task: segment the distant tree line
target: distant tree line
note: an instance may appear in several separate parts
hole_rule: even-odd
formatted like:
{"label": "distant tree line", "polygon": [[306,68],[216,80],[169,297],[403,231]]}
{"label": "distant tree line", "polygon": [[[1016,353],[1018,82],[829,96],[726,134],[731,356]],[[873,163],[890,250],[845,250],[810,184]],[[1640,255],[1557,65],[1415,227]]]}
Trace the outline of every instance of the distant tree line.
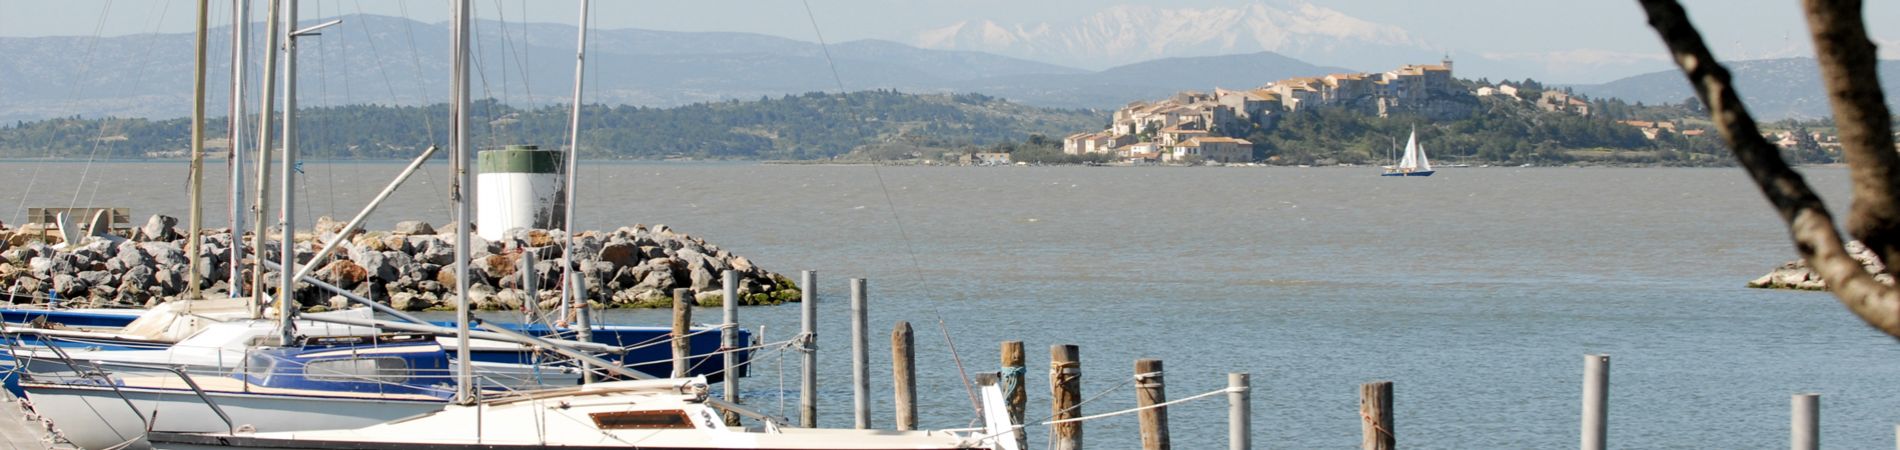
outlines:
{"label": "distant tree line", "polygon": [[[896,142],[936,151],[1027,140],[1032,135],[1056,135],[1100,121],[1098,112],[1028,107],[981,94],[907,94],[887,89],[843,94],[817,93],[706,103],[671,108],[589,105],[583,108],[580,140],[583,157],[602,159],[698,158],[703,159],[825,159]],[[448,107],[441,104],[426,106],[356,105],[299,109],[299,142],[300,157],[347,159],[405,158],[428,146],[448,143]],[[168,152],[182,155],[190,143],[188,119],[67,118],[15,123],[0,128],[0,157],[137,158]],[[560,105],[521,109],[487,99],[471,104],[472,140],[481,147],[536,143],[546,148],[563,147],[567,140],[569,107]],[[213,141],[227,133],[225,119],[207,120],[207,134]]]}

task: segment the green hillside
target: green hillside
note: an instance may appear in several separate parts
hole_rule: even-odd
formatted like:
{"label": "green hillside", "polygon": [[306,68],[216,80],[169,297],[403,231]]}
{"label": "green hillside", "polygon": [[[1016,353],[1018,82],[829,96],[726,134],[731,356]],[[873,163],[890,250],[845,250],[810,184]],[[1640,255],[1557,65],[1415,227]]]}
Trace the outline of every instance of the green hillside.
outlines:
{"label": "green hillside", "polygon": [[[919,153],[1026,140],[1031,135],[1059,135],[1069,130],[1100,126],[1103,113],[1030,107],[979,94],[911,94],[881,90],[838,94],[812,93],[746,101],[736,100],[668,108],[590,105],[584,109],[581,140],[584,157],[602,159],[698,158],[703,159],[821,159],[900,144]],[[447,143],[447,105],[421,107],[353,106],[299,109],[300,157],[347,159],[404,158],[431,144]],[[0,128],[0,158],[114,158],[182,157],[189,144],[189,121],[77,117],[18,123]],[[489,100],[472,105],[473,141],[484,148],[519,143],[558,147],[567,140],[568,109],[560,106],[521,110]],[[220,118],[208,121],[209,136],[225,136],[225,120]],[[223,148],[221,139],[211,138],[210,148]]]}

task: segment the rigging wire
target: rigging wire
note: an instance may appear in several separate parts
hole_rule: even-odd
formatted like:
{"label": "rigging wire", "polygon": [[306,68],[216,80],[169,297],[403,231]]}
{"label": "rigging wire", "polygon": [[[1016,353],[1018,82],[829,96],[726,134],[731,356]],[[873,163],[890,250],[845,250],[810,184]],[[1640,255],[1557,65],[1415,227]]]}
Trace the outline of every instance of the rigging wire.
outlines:
{"label": "rigging wire", "polygon": [[[498,72],[500,76],[500,83],[502,95],[498,107],[510,104],[511,100],[511,95],[508,77],[509,71],[507,67],[509,54],[512,50],[506,19],[505,9],[502,5],[500,0],[494,0],[494,7],[496,11],[496,27],[500,35],[501,44],[503,48],[497,55]],[[499,121],[506,115],[496,111],[492,116],[496,119],[489,124],[491,141],[491,145],[498,148],[502,142],[514,142],[514,139],[504,139],[508,129],[505,125],[498,126],[494,123]]]}
{"label": "rigging wire", "polygon": [[[410,51],[410,61],[414,70],[414,78],[417,94],[421,99],[420,106],[415,109],[422,118],[425,125],[426,139],[430,146],[438,145],[438,136],[433,125],[431,109],[434,104],[428,90],[424,88],[422,66],[420,62],[420,54],[414,35],[413,25],[416,21],[411,19],[407,6],[409,0],[401,0],[396,3],[403,18],[402,22]],[[439,212],[452,217],[451,206],[447,195],[441,190],[431,171],[422,171],[426,183],[435,195],[430,197],[438,200]]]}
{"label": "rigging wire", "polygon": [[[396,109],[400,109],[400,102],[387,68],[383,60],[383,56],[376,44],[377,39],[368,26],[368,20],[357,20],[357,24],[372,52],[372,59],[376,65],[378,73],[383,81],[388,98]],[[354,5],[359,18],[367,17],[363,12],[360,0],[353,0]],[[426,112],[422,115],[427,122],[428,118]],[[377,149],[369,149],[370,152]]]}
{"label": "rigging wire", "polygon": [[522,35],[521,50],[516,56],[521,71],[524,93],[527,104],[531,106],[535,104],[532,92],[532,84],[530,76],[530,67],[529,59],[532,54],[527,48],[532,41],[529,36],[529,25],[527,1],[518,2],[521,6],[521,29]]}
{"label": "rigging wire", "polygon": [[[91,148],[88,153],[88,158],[77,184],[72,198],[67,206],[70,209],[78,206],[78,198],[85,190],[85,182],[90,178],[90,170],[102,147],[108,147],[106,136],[112,124],[112,120],[101,120]],[[110,12],[110,1],[108,1],[86,52],[80,77],[74,79],[73,91],[70,97],[75,103],[81,92],[82,80],[86,79],[92,68],[93,54],[102,36],[104,23]],[[147,66],[139,66],[134,72],[133,83],[120,86],[118,92],[121,96],[132,87],[142,85],[142,78],[146,71]],[[159,34],[159,25],[169,11],[172,2],[168,1],[162,5],[152,30],[146,34],[153,37]],[[156,46],[157,39],[149,39],[146,45],[147,53]],[[93,198],[95,199],[98,181],[94,180]],[[23,210],[27,196],[23,195],[20,202]],[[34,178],[37,178],[39,168],[36,164]],[[29,181],[28,194],[33,182]],[[50,158],[52,149],[48,148]],[[88,218],[76,218],[83,221]]]}
{"label": "rigging wire", "polygon": [[[329,90],[328,77],[330,70],[328,63],[329,46],[322,33],[314,34],[318,60],[316,65],[319,83],[319,102],[322,108],[332,113],[324,115],[327,120],[314,121],[312,128],[316,131],[330,128],[338,118]],[[337,141],[326,142],[331,147],[322,169],[325,175],[326,184],[325,188],[328,192],[328,207],[327,216],[336,216],[336,198],[333,159],[337,157],[336,153]],[[322,24],[323,12],[323,1],[315,2],[317,22]],[[313,136],[327,136],[331,133],[321,132],[308,133]],[[312,204],[306,197],[306,205]],[[348,104],[347,93],[344,105]],[[310,207],[306,206],[306,212],[310,212]],[[312,214],[307,217],[317,217]]]}
{"label": "rigging wire", "polygon": [[[93,61],[94,51],[102,37],[103,29],[113,3],[109,0],[104,4],[83,58],[80,76],[74,78],[68,97],[70,101],[76,101],[82,91],[82,84],[89,75]],[[84,189],[84,182],[89,175],[92,160],[100,146],[101,139],[94,139],[92,148],[89,153],[88,163],[82,171],[73,199],[68,203],[68,208],[76,207],[78,194]],[[36,181],[40,170],[39,165],[35,165],[35,170],[28,184],[27,192],[29,195],[33,185]],[[102,120],[96,138],[102,137],[108,127],[109,121]],[[16,211],[15,219],[17,222],[19,212],[23,210],[28,195],[22,195],[20,209]],[[48,159],[54,156],[55,149],[48,147]],[[170,5],[168,1],[164,6],[168,11]],[[160,14],[161,22],[164,14]],[[153,33],[157,31],[155,25]]]}
{"label": "rigging wire", "polygon": [[[104,3],[83,57],[79,76],[73,78],[70,92],[68,96],[69,102],[75,103],[82,90],[84,80],[88,78],[91,70],[95,51],[102,37],[103,30],[113,3],[109,0]],[[42,169],[41,165],[35,165],[26,188],[11,220],[17,222],[24,211],[26,203]],[[84,182],[91,166],[90,158],[75,192],[73,202],[68,204],[69,208],[76,202],[78,194],[84,187]],[[91,153],[96,155],[100,144],[100,139],[95,139]],[[102,120],[98,137],[103,135],[107,124]],[[55,157],[55,148],[48,147],[48,159]],[[167,12],[170,5],[169,0],[163,6]],[[153,35],[158,31],[154,26]],[[164,13],[158,16],[162,20]]]}
{"label": "rigging wire", "polygon": [[[921,264],[915,247],[904,226],[887,183],[881,173],[880,166],[874,158],[870,165],[877,179],[892,220],[904,243],[912,268],[912,276],[921,285],[924,281]],[[932,301],[934,314],[940,331],[951,353],[972,407],[980,416],[981,410],[972,384],[944,319],[940,308],[935,308]],[[808,0],[800,0],[823,52],[828,67],[841,96],[848,101],[849,96]],[[924,296],[929,299],[930,294],[925,290]]]}
{"label": "rigging wire", "polygon": [[[486,111],[486,120],[484,124],[487,128],[487,137],[491,148],[499,146],[495,129],[495,123],[498,116],[499,102],[495,101],[493,89],[488,80],[485,64],[483,41],[480,21],[471,20],[471,33],[469,59],[473,67],[472,71],[481,87],[483,101],[474,102],[470,109],[480,108]],[[475,17],[479,16],[476,10],[478,3],[470,2],[469,6],[471,15]],[[470,111],[472,117],[475,111]]]}

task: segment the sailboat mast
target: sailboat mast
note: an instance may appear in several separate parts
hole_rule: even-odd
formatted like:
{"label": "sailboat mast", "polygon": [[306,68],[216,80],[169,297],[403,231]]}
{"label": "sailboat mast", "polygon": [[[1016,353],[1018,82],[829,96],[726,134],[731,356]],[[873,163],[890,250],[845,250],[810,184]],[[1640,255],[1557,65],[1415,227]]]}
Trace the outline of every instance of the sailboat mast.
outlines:
{"label": "sailboat mast", "polygon": [[472,364],[469,345],[469,323],[470,317],[468,295],[470,285],[468,267],[470,216],[468,195],[473,181],[468,165],[470,161],[467,98],[469,93],[468,58],[470,4],[468,0],[455,0],[454,8],[453,66],[451,108],[453,115],[453,166],[455,181],[451,193],[456,215],[455,238],[455,264],[457,327],[457,364],[455,400],[462,404],[472,404],[476,400],[472,390]]}
{"label": "sailboat mast", "polygon": [[[297,153],[296,142],[296,115],[297,41],[294,31],[288,31],[289,35],[285,39],[282,134],[282,164],[279,169],[281,178],[280,207],[281,224],[279,285],[275,301],[277,305],[280,345],[289,346],[293,344],[295,335],[294,324],[291,320],[295,289],[293,275],[296,271],[295,244],[295,174]],[[285,30],[296,30],[298,22],[298,0],[285,0],[284,20]]]}
{"label": "sailboat mast", "polygon": [[233,0],[231,87],[229,126],[230,153],[227,158],[229,179],[229,218],[230,234],[227,281],[229,294],[234,297],[243,295],[242,270],[241,264],[244,246],[240,234],[244,224],[243,212],[244,162],[242,126],[245,116],[243,103],[245,82],[245,58],[248,47],[249,0]]}
{"label": "sailboat mast", "polygon": [[199,288],[201,259],[200,250],[202,207],[201,200],[203,184],[203,148],[205,112],[206,64],[209,0],[198,0],[195,45],[194,91],[193,102],[190,178],[191,203],[188,214],[189,230],[186,246],[186,253],[189,257],[189,268],[187,276],[186,298],[197,299],[201,297]]}
{"label": "sailboat mast", "polygon": [[[579,339],[583,342],[592,342],[590,312],[586,302],[575,303],[578,272],[575,266],[578,262],[573,254],[576,217],[577,180],[578,160],[580,156],[578,142],[585,64],[585,58],[590,0],[581,0],[576,55],[576,69],[570,122],[569,151],[566,157],[566,170],[564,208],[565,239],[563,257],[563,273],[565,281],[561,300],[564,311],[577,309],[577,320],[579,327]],[[585,370],[583,376],[584,382],[593,382],[593,371]]]}
{"label": "sailboat mast", "polygon": [[265,40],[265,59],[263,69],[257,139],[257,204],[254,208],[252,247],[254,259],[250,310],[252,319],[261,318],[262,297],[266,286],[265,248],[268,231],[266,216],[269,210],[270,202],[269,196],[271,159],[271,131],[276,79],[275,74],[277,64],[280,6],[281,0],[267,0],[267,10]]}

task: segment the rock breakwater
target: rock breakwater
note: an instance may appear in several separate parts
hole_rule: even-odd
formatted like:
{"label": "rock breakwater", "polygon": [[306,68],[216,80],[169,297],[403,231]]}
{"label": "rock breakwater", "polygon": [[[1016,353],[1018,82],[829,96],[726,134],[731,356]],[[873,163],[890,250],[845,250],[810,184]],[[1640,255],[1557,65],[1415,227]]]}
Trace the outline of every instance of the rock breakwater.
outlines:
{"label": "rock breakwater", "polygon": [[[175,218],[155,216],[127,236],[91,237],[71,243],[46,244],[39,235],[0,229],[0,294],[17,304],[50,300],[96,306],[142,306],[175,299],[187,292],[189,262],[183,235],[177,231]],[[674,288],[691,289],[699,306],[722,305],[720,272],[731,269],[739,276],[737,300],[743,306],[799,301],[799,289],[789,278],[766,270],[705,240],[661,226],[635,225],[614,230],[578,232],[573,248],[589,302],[597,308],[670,307]],[[336,239],[345,224],[322,217],[312,231],[295,234],[298,264],[317,266],[311,277],[405,311],[453,309],[455,282],[453,239],[425,222],[405,221],[386,231],[359,231],[349,234],[340,248],[320,262],[311,260],[324,244]],[[514,229],[495,242],[471,235],[471,258],[466,275],[471,282],[470,302],[477,309],[522,310],[531,302],[543,309],[556,308],[564,274],[560,268],[565,234],[560,230]],[[255,248],[248,250],[239,262],[228,257],[232,234],[229,229],[211,229],[203,233],[199,287],[207,298],[230,295],[230,264],[240,264],[245,284],[255,275],[250,270]],[[345,298],[300,280],[291,295],[305,310],[347,307]],[[269,261],[279,260],[279,234],[272,234],[261,254]],[[276,296],[275,271],[267,271],[267,293]],[[533,255],[533,277],[523,273],[521,259]],[[249,243],[249,232],[238,235]]]}
{"label": "rock breakwater", "polygon": [[[1825,291],[1829,289],[1821,276],[1810,268],[1805,260],[1798,258],[1783,264],[1767,274],[1748,283],[1748,287],[1768,289],[1788,289]],[[1875,275],[1876,280],[1890,285],[1894,282],[1892,276],[1885,274],[1885,267],[1874,254],[1859,241],[1848,241],[1845,246],[1849,253],[1862,264],[1864,269]]]}

